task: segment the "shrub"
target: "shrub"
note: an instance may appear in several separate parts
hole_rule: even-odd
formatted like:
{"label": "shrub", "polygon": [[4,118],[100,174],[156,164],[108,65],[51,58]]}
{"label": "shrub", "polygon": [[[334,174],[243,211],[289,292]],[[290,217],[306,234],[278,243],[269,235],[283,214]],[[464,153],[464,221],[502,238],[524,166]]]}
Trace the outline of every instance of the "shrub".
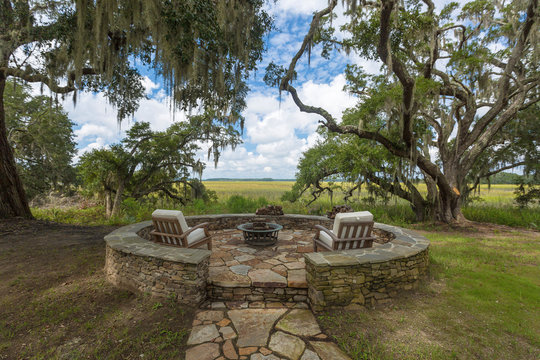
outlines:
{"label": "shrub", "polygon": [[226,204],[227,208],[230,213],[254,213],[259,207],[266,206],[268,203],[267,199],[263,197],[259,197],[257,200],[249,198],[244,197],[240,195],[233,195],[228,199]]}

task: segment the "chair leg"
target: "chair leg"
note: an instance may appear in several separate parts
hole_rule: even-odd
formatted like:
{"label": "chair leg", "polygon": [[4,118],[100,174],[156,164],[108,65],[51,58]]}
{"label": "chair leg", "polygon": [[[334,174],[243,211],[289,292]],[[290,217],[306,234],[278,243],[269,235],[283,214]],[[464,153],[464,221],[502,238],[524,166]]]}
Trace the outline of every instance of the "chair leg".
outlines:
{"label": "chair leg", "polygon": [[210,238],[207,243],[208,244],[207,246],[208,250],[212,250],[212,239]]}

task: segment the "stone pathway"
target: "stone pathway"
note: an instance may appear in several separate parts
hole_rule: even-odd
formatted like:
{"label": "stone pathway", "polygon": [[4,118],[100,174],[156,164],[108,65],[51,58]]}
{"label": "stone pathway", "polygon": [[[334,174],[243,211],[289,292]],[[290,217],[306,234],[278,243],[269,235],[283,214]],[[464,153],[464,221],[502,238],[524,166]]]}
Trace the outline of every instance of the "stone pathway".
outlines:
{"label": "stone pathway", "polygon": [[242,359],[251,360],[278,360],[282,359],[303,360],[350,360],[321,330],[307,303],[307,288],[305,264],[303,254],[313,251],[312,240],[315,231],[307,230],[280,230],[277,244],[267,247],[256,247],[245,244],[241,231],[234,229],[227,229],[213,232],[213,250],[210,259],[208,286],[208,294],[213,302],[204,303],[196,314],[188,341],[186,360]]}
{"label": "stone pathway", "polygon": [[303,360],[350,360],[321,330],[311,310],[285,307],[272,308],[272,304],[266,304],[261,308],[251,308],[249,303],[244,304],[215,302],[206,305],[207,309],[200,309],[196,314],[188,341],[189,348],[186,353],[186,360],[218,360],[235,359],[258,360],[278,360],[282,359]]}

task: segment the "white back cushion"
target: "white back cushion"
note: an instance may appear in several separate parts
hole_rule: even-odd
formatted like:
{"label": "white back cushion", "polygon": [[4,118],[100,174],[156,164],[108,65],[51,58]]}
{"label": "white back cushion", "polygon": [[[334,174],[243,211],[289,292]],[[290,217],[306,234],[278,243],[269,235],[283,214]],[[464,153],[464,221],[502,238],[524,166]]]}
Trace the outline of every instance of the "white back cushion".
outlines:
{"label": "white back cushion", "polygon": [[[340,213],[336,214],[333,229],[334,234],[338,235],[339,228],[341,224],[354,225],[359,223],[372,222],[373,220],[373,215],[368,211],[362,211],[360,212],[344,213]],[[356,234],[352,234],[353,228],[349,229],[349,234],[343,233],[340,238],[356,238],[365,236],[368,234],[361,234],[362,228],[363,227],[359,227],[356,232]],[[364,231],[367,232],[368,228]]]}
{"label": "white back cushion", "polygon": [[172,210],[156,209],[152,214],[152,218],[158,219],[161,218],[177,218],[180,224],[182,232],[186,232],[189,228],[184,217],[182,212],[178,210]]}

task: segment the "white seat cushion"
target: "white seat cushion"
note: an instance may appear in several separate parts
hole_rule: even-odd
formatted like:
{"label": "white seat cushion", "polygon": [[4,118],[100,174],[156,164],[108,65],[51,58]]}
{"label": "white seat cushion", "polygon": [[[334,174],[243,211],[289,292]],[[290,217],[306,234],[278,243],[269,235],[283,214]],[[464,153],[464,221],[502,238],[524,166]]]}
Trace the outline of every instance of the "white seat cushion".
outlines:
{"label": "white seat cushion", "polygon": [[[340,224],[352,224],[369,222],[373,222],[373,215],[368,211],[363,211],[359,212],[345,213],[340,213],[336,214],[334,223],[333,227],[333,231],[336,235],[338,233]],[[346,238],[361,237],[367,234],[361,234],[361,227],[359,227],[356,234],[342,234],[341,238]],[[366,232],[368,230],[366,227]]]}
{"label": "white seat cushion", "polygon": [[152,214],[152,218],[157,218],[155,219],[164,218],[177,218],[179,222],[182,229],[182,232],[186,232],[189,228],[186,222],[182,212],[178,210],[174,210],[156,209]]}
{"label": "white seat cushion", "polygon": [[199,228],[190,233],[187,237],[188,246],[206,237],[206,235],[203,228]]}
{"label": "white seat cushion", "polygon": [[325,244],[328,248],[332,249],[333,247],[333,241],[331,237],[326,233],[322,231],[320,231],[319,238],[320,241]]}

